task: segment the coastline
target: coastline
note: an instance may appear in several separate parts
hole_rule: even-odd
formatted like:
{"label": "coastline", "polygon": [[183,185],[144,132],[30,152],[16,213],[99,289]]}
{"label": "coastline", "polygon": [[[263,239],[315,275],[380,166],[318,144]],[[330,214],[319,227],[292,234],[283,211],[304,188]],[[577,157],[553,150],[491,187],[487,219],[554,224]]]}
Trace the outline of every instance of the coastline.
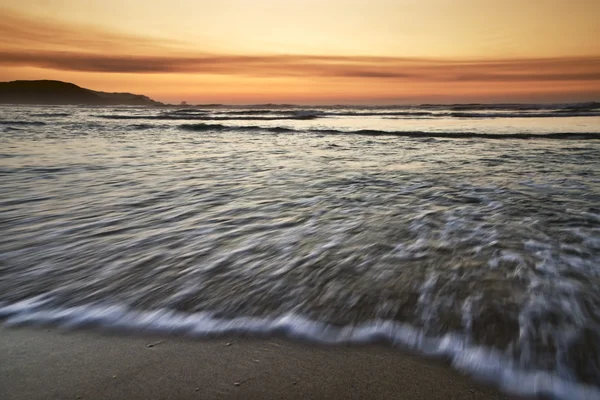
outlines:
{"label": "coastline", "polygon": [[438,360],[432,360],[398,349],[374,344],[343,346],[316,345],[277,338],[252,338],[233,336],[222,338],[200,339],[166,336],[118,334],[83,330],[65,331],[52,327],[37,328],[25,327],[12,328],[0,327],[0,397],[5,400],[22,399],[273,399],[511,399],[515,398],[460,374]]}

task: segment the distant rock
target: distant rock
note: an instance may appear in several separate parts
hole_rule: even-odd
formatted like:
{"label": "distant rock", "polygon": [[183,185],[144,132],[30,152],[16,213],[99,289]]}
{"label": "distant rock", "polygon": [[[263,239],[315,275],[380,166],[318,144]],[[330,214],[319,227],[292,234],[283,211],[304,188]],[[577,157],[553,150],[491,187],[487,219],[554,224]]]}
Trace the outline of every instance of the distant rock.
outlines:
{"label": "distant rock", "polygon": [[153,100],[146,96],[127,93],[110,93],[95,91],[88,89],[82,88],[74,84],[60,81],[44,80],[36,80],[32,81],[18,80],[20,81],[0,82],[0,104],[20,104],[61,105],[123,105],[146,106],[163,106],[164,104]]}

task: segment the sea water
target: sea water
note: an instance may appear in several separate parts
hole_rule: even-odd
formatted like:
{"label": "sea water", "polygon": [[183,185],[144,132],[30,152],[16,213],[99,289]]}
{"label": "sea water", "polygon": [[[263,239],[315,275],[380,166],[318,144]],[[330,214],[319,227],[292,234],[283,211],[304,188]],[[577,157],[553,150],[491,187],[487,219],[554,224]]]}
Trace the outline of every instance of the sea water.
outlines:
{"label": "sea water", "polygon": [[197,336],[238,333],[264,335],[273,333],[324,343],[381,341],[450,359],[454,367],[520,395],[545,394],[564,399],[600,398],[600,104],[552,105],[480,105],[372,107],[298,107],[289,106],[121,108],[0,106],[0,316],[6,324],[51,324],[173,333]]}

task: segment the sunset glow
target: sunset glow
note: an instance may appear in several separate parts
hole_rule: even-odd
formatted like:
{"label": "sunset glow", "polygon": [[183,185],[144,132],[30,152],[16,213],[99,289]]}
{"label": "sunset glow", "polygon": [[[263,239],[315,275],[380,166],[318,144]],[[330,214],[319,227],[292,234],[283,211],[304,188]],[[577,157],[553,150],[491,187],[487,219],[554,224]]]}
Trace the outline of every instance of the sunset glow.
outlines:
{"label": "sunset glow", "polygon": [[600,99],[600,2],[593,0],[520,2],[516,1],[431,0],[427,1],[355,0],[322,2],[314,0],[177,0],[166,2],[96,0],[7,0],[0,9],[0,80],[35,79],[53,79],[71,82],[97,90],[137,92],[168,102],[237,103],[277,102],[306,103],[371,103],[376,104],[442,102],[545,102],[587,101]]}

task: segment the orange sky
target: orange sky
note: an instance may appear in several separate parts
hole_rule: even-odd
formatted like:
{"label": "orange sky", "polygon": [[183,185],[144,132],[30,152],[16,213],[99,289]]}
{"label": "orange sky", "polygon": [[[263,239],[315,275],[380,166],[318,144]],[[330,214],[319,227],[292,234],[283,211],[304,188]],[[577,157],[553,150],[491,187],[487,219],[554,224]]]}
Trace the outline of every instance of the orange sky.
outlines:
{"label": "orange sky", "polygon": [[132,0],[3,0],[0,10],[0,80],[31,79],[55,79],[68,81],[97,90],[137,92],[167,102],[238,103],[278,102],[295,103],[411,103],[434,102],[584,101],[600,99],[600,0],[502,0],[171,0],[167,2]]}

